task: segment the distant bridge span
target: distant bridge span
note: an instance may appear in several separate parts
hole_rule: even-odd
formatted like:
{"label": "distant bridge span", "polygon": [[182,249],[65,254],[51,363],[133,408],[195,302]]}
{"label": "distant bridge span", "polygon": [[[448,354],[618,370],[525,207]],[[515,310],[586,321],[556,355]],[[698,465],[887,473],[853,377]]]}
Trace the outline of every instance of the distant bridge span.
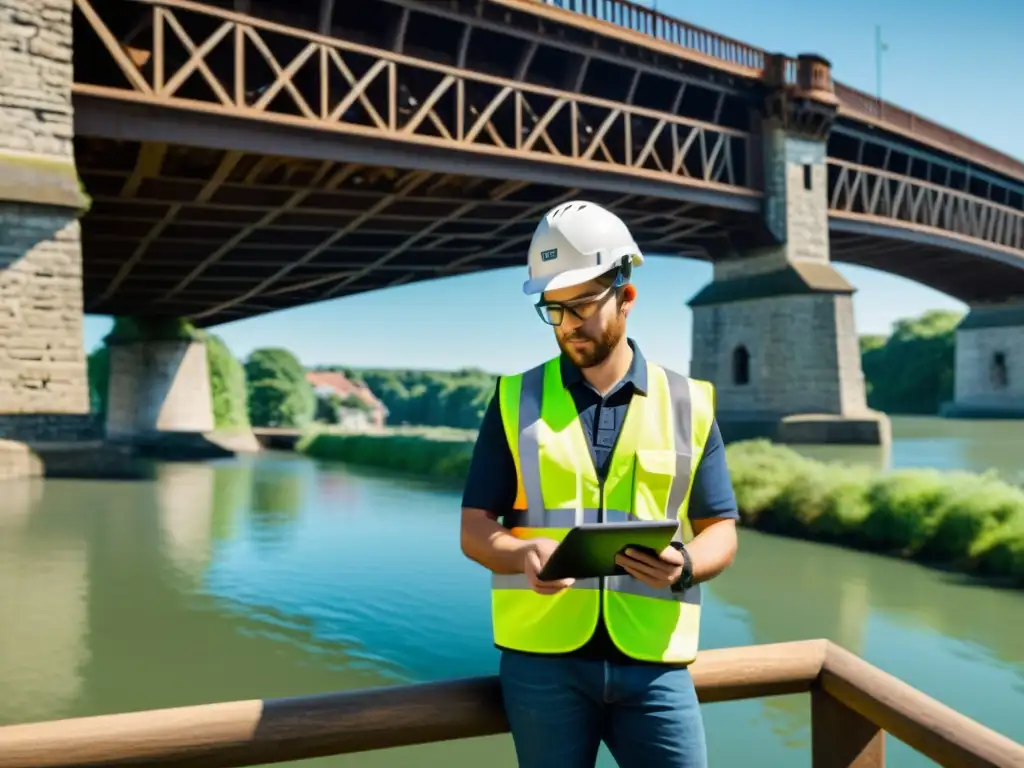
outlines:
{"label": "distant bridge span", "polygon": [[[111,402],[121,403],[112,432],[132,440],[165,430],[204,431],[212,417],[195,387],[206,387],[204,352],[155,318],[189,318],[204,327],[308,303],[448,275],[521,265],[538,216],[558,201],[585,196],[620,212],[646,252],[706,259],[714,264],[712,281],[693,298],[693,374],[717,384],[720,422],[742,433],[802,441],[885,442],[888,422],[867,410],[849,284],[830,262],[843,261],[899,274],[963,300],[972,308],[957,337],[956,407],[980,413],[1024,415],[1024,164],[944,127],[832,81],[831,64],[821,56],[773,54],[621,0],[207,0],[50,0],[17,7],[9,42],[15,77],[0,80],[0,224],[9,236],[0,249],[12,320],[0,333],[0,435],[53,435],[46,413],[83,414],[89,403],[79,343],[82,312],[140,317],[143,337],[111,349]],[[80,202],[76,172],[93,202],[78,226],[71,213]]]}
{"label": "distant bridge span", "polygon": [[[619,208],[650,251],[712,259],[724,249],[762,244],[763,175],[748,115],[767,76],[798,88],[800,65],[631,4],[562,0],[586,12],[601,6],[631,29],[531,0],[423,4],[409,0],[376,0],[358,16],[338,3],[328,37],[307,17],[273,3],[249,3],[252,15],[181,0],[77,0],[75,106],[79,169],[96,204],[86,219],[86,304],[89,311],[123,313],[145,301],[149,312],[191,315],[204,324],[440,275],[521,264],[532,221],[550,204],[571,194],[590,195]],[[837,85],[838,116],[828,150],[828,194],[833,258],[906,276],[967,301],[991,299],[994,293],[1024,293],[1024,164],[890,105],[881,105],[851,89]],[[584,37],[598,55],[578,53]]]}

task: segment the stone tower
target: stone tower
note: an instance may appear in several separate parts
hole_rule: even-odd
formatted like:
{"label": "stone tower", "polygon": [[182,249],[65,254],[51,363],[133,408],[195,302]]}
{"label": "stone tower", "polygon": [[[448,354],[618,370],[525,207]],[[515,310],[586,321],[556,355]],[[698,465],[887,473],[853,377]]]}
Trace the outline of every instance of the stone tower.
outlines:
{"label": "stone tower", "polygon": [[796,83],[786,83],[784,57],[772,55],[766,65],[764,107],[755,117],[755,129],[760,137],[755,155],[764,180],[763,227],[759,243],[714,254],[714,279],[689,302],[693,312],[692,377],[713,381],[718,391],[719,422],[726,440],[761,436],[784,442],[884,444],[889,441],[889,424],[885,415],[868,410],[852,304],[853,286],[831,265],[829,247],[828,176],[826,139],[837,110],[828,61],[805,54],[798,59]]}

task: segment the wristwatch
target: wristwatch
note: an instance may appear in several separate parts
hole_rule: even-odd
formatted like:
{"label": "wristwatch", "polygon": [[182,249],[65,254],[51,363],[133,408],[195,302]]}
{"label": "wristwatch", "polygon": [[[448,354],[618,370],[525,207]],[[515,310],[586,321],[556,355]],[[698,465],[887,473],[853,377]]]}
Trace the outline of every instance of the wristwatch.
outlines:
{"label": "wristwatch", "polygon": [[682,542],[672,540],[671,545],[681,552],[683,559],[682,572],[678,580],[671,585],[670,589],[675,592],[681,592],[692,587],[693,572],[692,563],[690,556]]}

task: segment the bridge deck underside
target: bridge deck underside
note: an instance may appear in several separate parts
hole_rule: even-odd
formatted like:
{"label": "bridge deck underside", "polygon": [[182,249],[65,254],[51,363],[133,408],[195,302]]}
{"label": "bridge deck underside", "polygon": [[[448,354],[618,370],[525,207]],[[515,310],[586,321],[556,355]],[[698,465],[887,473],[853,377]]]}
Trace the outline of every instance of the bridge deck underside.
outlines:
{"label": "bridge deck underside", "polygon": [[901,239],[872,234],[856,234],[832,231],[830,235],[830,252],[832,261],[870,268],[911,280],[967,303],[996,302],[1024,295],[1024,268],[973,254],[956,248],[925,244],[913,239]]}
{"label": "bridge deck underside", "polygon": [[[757,216],[701,204],[619,192],[341,162],[301,159],[154,143],[77,137],[76,154],[82,178],[94,201],[83,221],[84,297],[87,312],[99,314],[190,317],[203,327],[314,302],[425,280],[506,267],[522,267],[536,220],[555,203],[579,197],[606,204],[625,217],[645,253],[705,259],[760,227]],[[903,276],[969,303],[1024,295],[1024,269],[949,247],[875,233],[831,232],[831,259]]]}
{"label": "bridge deck underside", "polygon": [[707,257],[707,251],[730,230],[742,225],[741,214],[710,206],[618,192],[329,161],[309,160],[173,145],[77,137],[76,153],[80,174],[94,204],[83,220],[85,311],[98,314],[190,317],[203,327],[294,306],[423,280],[525,264],[526,251],[538,218],[558,201],[583,198],[608,205],[628,221],[645,252]]}

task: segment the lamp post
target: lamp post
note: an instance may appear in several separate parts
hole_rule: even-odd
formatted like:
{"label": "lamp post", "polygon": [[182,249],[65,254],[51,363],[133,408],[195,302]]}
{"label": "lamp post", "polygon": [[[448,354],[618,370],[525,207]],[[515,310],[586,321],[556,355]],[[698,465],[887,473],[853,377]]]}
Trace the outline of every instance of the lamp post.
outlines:
{"label": "lamp post", "polygon": [[882,106],[882,53],[889,49],[887,45],[882,39],[881,26],[876,24],[875,31],[875,47],[876,69],[876,97],[878,101],[879,111],[879,116],[881,116]]}

